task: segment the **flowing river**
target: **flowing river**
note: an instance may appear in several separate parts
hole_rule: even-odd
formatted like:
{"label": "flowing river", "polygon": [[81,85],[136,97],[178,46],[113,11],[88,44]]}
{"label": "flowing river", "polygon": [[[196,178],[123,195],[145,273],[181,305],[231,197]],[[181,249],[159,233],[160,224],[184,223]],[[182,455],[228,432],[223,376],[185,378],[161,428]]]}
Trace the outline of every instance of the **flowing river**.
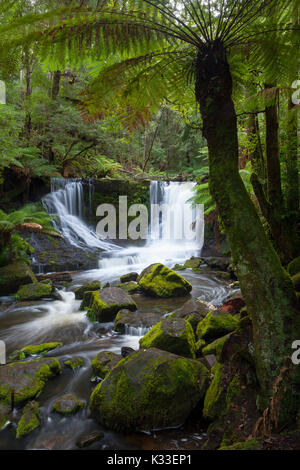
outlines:
{"label": "flowing river", "polygon": [[[74,273],[72,275],[73,281],[67,289],[59,290],[62,300],[48,300],[29,302],[13,302],[11,298],[0,298],[0,339],[5,341],[8,355],[15,350],[30,344],[39,344],[44,342],[61,341],[63,346],[45,356],[56,356],[61,362],[80,355],[84,360],[84,366],[74,371],[63,366],[63,374],[49,381],[38,399],[41,407],[42,427],[20,440],[15,439],[13,427],[9,424],[0,434],[0,449],[75,449],[77,439],[99,429],[104,432],[104,438],[89,448],[117,450],[126,449],[198,449],[205,438],[205,429],[191,419],[179,429],[156,432],[149,434],[120,434],[103,428],[93,419],[87,406],[74,416],[62,417],[50,411],[53,403],[61,394],[72,393],[87,403],[95,383],[91,382],[91,361],[99,351],[112,351],[120,354],[121,347],[128,346],[135,349],[139,349],[139,340],[148,330],[144,328],[127,328],[125,336],[113,331],[113,323],[102,324],[90,322],[86,317],[85,312],[79,311],[80,301],[75,300],[74,289],[82,284],[96,280],[113,285],[119,284],[120,275],[133,271],[139,272],[151,263],[160,262],[170,267],[183,262],[192,256],[200,254],[203,242],[202,231],[196,243],[185,239],[170,241],[164,238],[163,230],[156,240],[148,240],[143,247],[126,246],[121,248],[113,243],[100,240],[94,231],[82,221],[79,205],[83,204],[81,181],[68,182],[55,180],[50,194],[44,198],[44,204],[49,212],[58,216],[57,227],[73,245],[82,247],[86,241],[91,246],[100,247],[105,250],[99,260],[99,269]],[[181,273],[193,286],[191,296],[218,305],[232,292],[227,282],[218,279],[213,271],[204,265],[200,273],[187,269]],[[192,195],[193,183],[164,183],[152,182],[150,186],[150,202],[178,203],[183,206]],[[182,306],[191,297],[164,299],[154,299],[136,293],[133,297],[138,307],[137,312],[156,312],[164,315]],[[160,221],[160,231],[165,221]],[[17,410],[13,413],[21,413]]]}

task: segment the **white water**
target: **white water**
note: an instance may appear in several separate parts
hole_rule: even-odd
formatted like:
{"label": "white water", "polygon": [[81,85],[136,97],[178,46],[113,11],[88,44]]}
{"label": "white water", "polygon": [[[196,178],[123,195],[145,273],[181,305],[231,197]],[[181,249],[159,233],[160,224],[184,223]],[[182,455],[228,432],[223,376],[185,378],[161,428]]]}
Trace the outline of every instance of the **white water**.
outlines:
{"label": "white water", "polygon": [[[94,230],[86,225],[82,218],[84,205],[83,190],[83,186],[81,180],[66,180],[58,178],[51,178],[51,193],[45,196],[42,200],[43,205],[50,215],[54,217],[54,224],[56,229],[59,230],[69,243],[78,248],[99,248],[106,251],[115,249],[117,247],[114,244],[104,241],[99,238]],[[89,189],[89,196],[91,196],[91,192]]]}

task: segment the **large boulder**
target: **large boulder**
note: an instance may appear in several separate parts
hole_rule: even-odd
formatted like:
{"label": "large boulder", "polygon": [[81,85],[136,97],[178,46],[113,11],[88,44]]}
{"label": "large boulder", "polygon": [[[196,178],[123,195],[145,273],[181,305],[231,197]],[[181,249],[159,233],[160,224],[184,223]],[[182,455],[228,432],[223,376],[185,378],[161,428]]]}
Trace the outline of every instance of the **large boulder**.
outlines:
{"label": "large boulder", "polygon": [[123,309],[118,312],[114,325],[114,330],[122,334],[124,334],[126,330],[126,327],[130,328],[134,328],[138,330],[148,329],[154,325],[161,320],[161,314],[153,312],[145,312],[133,313],[127,309]]}
{"label": "large boulder", "polygon": [[172,318],[169,317],[158,322],[140,341],[140,347],[146,349],[155,347],[159,349],[190,358],[196,358],[196,349],[194,332],[190,323],[182,319]]}
{"label": "large boulder", "polygon": [[87,308],[87,315],[92,321],[109,322],[114,320],[119,310],[123,309],[127,309],[131,311],[136,311],[137,306],[133,299],[121,289],[117,287],[108,287],[99,291],[85,292],[81,306],[82,310]]}
{"label": "large boulder", "polygon": [[62,346],[64,344],[61,342],[53,342],[49,343],[44,343],[37,345],[31,345],[24,347],[20,350],[16,350],[10,355],[10,359],[13,360],[25,359],[26,357],[31,356],[43,355],[52,350]]}
{"label": "large boulder", "polygon": [[125,274],[120,277],[120,282],[122,283],[126,283],[132,281],[136,281],[139,275],[137,272],[132,272]]}
{"label": "large boulder", "polygon": [[101,282],[99,281],[94,281],[94,282],[83,285],[74,290],[75,295],[75,299],[77,299],[82,300],[85,292],[92,291],[100,290],[101,288]]}
{"label": "large boulder", "polygon": [[32,271],[26,263],[20,261],[0,268],[0,295],[5,295],[12,294],[17,292],[20,286],[34,282],[36,282],[36,278]]}
{"label": "large boulder", "polygon": [[201,267],[199,266],[204,263],[203,259],[198,257],[193,257],[188,260],[186,260],[184,264],[184,268],[189,268],[193,269]]}
{"label": "large boulder", "polygon": [[197,331],[197,336],[199,340],[203,340],[207,342],[210,342],[233,331],[238,327],[239,323],[239,316],[233,316],[216,310],[209,312],[203,320],[198,324]]}
{"label": "large boulder", "polygon": [[157,263],[158,264],[153,264],[143,270],[138,279],[138,282],[144,294],[154,297],[163,297],[161,298],[178,297],[188,295],[192,289],[192,285],[176,272],[161,264]]}
{"label": "large boulder", "polygon": [[197,299],[191,299],[186,302],[182,306],[171,313],[170,317],[188,320],[191,324],[195,333],[199,322],[211,311],[216,309],[216,307],[204,301]]}
{"label": "large boulder", "polygon": [[75,396],[71,394],[65,394],[57,399],[54,403],[52,409],[55,412],[66,416],[69,415],[73,415],[84,408],[84,402],[80,400]]}
{"label": "large boulder", "polygon": [[16,296],[18,300],[22,301],[37,300],[47,297],[50,297],[52,293],[53,288],[51,284],[47,284],[43,282],[38,283],[38,282],[35,283],[27,284],[20,287],[18,291]]}
{"label": "large boulder", "polygon": [[178,426],[184,422],[205,394],[208,380],[208,370],[198,361],[184,358],[158,349],[151,348],[147,350],[142,350],[130,355],[113,368],[105,380],[96,386],[90,397],[90,407],[94,413],[97,420],[102,424],[109,428],[121,431],[145,431]]}
{"label": "large boulder", "polygon": [[1,366],[0,369],[0,401],[10,404],[11,402],[12,396],[14,393],[14,403],[19,404],[23,403],[36,397],[43,389],[47,381],[61,372],[61,368],[58,359],[49,357],[25,362],[16,362]]}
{"label": "large boulder", "polygon": [[227,270],[231,263],[231,259],[230,258],[220,257],[206,257],[204,260],[204,261],[210,268],[215,269],[219,271],[227,271]]}

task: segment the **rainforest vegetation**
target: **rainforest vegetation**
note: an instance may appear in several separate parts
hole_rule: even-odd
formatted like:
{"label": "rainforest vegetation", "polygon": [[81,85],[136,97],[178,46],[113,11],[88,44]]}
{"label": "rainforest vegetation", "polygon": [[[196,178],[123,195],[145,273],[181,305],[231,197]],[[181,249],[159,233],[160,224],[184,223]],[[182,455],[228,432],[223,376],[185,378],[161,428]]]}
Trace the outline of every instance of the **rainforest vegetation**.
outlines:
{"label": "rainforest vegetation", "polygon": [[[192,308],[180,328],[180,342],[174,346],[171,330],[180,326],[151,320],[148,326],[154,326],[139,343],[147,352],[144,361],[164,367],[171,394],[178,388],[177,377],[184,375],[182,390],[191,392],[191,410],[201,401],[201,417],[210,424],[205,448],[266,448],[264,437],[274,435],[274,449],[281,445],[281,429],[288,429],[291,448],[300,448],[300,366],[291,361],[294,342],[300,340],[299,289],[300,263],[299,109],[300,105],[300,0],[63,0],[3,0],[0,5],[0,290],[3,295],[16,294],[6,268],[23,262],[30,270],[35,255],[32,234],[43,237],[57,247],[66,237],[54,216],[39,202],[50,189],[50,178],[100,180],[117,188],[125,182],[134,202],[145,202],[143,184],[153,181],[194,182],[192,203],[204,205],[205,221],[215,235],[215,257],[229,259],[224,271],[238,286],[243,305],[236,311],[201,312],[201,321]],[[94,358],[93,367],[104,380],[93,390],[89,404],[99,422],[109,428],[123,432],[154,427],[162,428],[184,420],[185,404],[180,402],[178,415],[163,401],[164,377],[155,371],[142,372],[143,394],[129,380],[130,373],[139,375],[140,352],[120,364],[116,357]],[[152,265],[138,276],[126,278],[127,293],[169,298],[188,294],[193,286],[178,273],[172,283],[168,266]],[[89,319],[99,323],[115,320],[115,330],[124,333],[126,323],[120,312],[139,310],[139,303],[118,296],[112,308],[100,283],[90,284],[74,297],[80,299]],[[205,257],[199,262],[174,266],[175,271],[193,269],[194,276],[204,263],[216,269]],[[0,380],[0,430],[8,399]],[[153,383],[164,410],[159,419],[153,402]],[[26,404],[22,419],[26,422],[28,412],[36,418],[39,408]],[[173,362],[166,352],[189,358],[190,363]],[[170,322],[183,320],[170,305]],[[211,354],[217,359],[210,371],[204,360]],[[223,239],[228,241],[228,250],[222,253],[218,247]],[[30,293],[22,300],[35,300],[44,296]],[[49,374],[60,366],[48,360]],[[203,378],[199,391],[196,386],[197,374]],[[34,279],[43,291],[45,279]],[[101,200],[111,203],[111,195],[103,194]],[[80,410],[85,406],[81,402],[73,405]],[[55,411],[65,404],[55,402]],[[18,359],[27,357],[22,349]],[[22,433],[20,420],[17,433]],[[90,200],[90,212],[95,208]]]}

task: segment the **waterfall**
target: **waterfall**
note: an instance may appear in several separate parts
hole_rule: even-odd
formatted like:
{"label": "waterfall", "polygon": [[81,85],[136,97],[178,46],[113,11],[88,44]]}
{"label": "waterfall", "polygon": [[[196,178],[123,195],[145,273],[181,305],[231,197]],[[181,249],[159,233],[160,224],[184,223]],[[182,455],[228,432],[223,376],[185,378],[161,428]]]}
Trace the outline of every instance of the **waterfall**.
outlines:
{"label": "waterfall", "polygon": [[[101,240],[93,229],[87,226],[83,220],[84,194],[82,181],[78,179],[71,179],[51,178],[51,192],[42,199],[43,206],[53,218],[55,228],[59,231],[70,244],[78,248],[98,248],[106,251],[115,249],[116,246],[106,241]],[[89,184],[89,205],[91,210],[91,192],[92,194],[91,184]]]}

